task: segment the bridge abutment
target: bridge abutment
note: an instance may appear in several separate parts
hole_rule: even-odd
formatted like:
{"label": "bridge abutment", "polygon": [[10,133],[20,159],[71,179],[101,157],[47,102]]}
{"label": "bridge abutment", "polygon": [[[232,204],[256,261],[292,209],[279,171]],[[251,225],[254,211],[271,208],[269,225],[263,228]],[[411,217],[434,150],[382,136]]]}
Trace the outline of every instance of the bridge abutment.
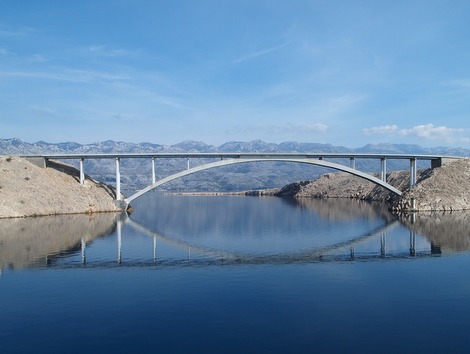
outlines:
{"label": "bridge abutment", "polygon": [[431,168],[433,169],[435,168],[444,166],[449,164],[453,162],[458,160],[457,158],[442,157],[435,159],[431,160]]}
{"label": "bridge abutment", "polygon": [[41,168],[46,168],[47,166],[47,159],[44,157],[38,157],[34,156],[36,157],[23,157],[25,160]]}

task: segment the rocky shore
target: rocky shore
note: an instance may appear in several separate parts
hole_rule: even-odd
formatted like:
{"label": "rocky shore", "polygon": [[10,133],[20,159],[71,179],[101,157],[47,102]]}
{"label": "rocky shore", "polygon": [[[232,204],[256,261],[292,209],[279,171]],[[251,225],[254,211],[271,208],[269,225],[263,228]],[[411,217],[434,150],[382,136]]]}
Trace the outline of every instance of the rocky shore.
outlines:
{"label": "rocky shore", "polygon": [[79,171],[72,167],[61,163],[50,161],[47,168],[42,168],[16,156],[0,156],[0,218],[22,217],[46,215],[93,213],[102,212],[118,212],[122,210],[114,202],[115,191],[109,186],[86,177],[84,185],[79,184]]}
{"label": "rocky shore", "polygon": [[395,212],[422,211],[443,211],[470,210],[470,160],[462,159],[437,168],[417,171],[417,184],[410,190],[409,185],[409,171],[397,171],[387,174],[387,182],[405,193],[400,197],[371,182],[346,173],[331,173],[323,175],[318,180],[297,182],[276,190],[250,191],[244,194],[249,195],[270,195],[282,197],[307,198],[352,198],[364,200],[386,202],[391,210]]}

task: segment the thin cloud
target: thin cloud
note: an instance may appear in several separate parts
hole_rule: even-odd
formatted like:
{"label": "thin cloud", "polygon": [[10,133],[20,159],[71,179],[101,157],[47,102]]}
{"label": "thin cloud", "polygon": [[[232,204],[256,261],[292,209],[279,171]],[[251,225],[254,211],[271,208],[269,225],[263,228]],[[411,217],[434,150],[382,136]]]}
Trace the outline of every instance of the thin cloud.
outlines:
{"label": "thin cloud", "polygon": [[436,127],[432,124],[427,124],[423,125],[419,125],[409,129],[401,129],[399,132],[400,135],[405,136],[415,136],[421,138],[432,140],[446,139],[450,139],[461,134],[465,132],[465,129],[461,128],[451,128],[443,126]]}
{"label": "thin cloud", "polygon": [[138,53],[124,49],[119,48],[117,49],[109,48],[103,45],[92,45],[86,48],[86,52],[92,54],[100,56],[109,57],[117,57],[132,56]]}
{"label": "thin cloud", "polygon": [[399,131],[399,127],[396,125],[383,125],[385,126],[381,126],[369,128],[365,128],[363,129],[363,133],[367,135],[374,135],[378,134],[383,135],[394,134]]}
{"label": "thin cloud", "polygon": [[235,60],[234,63],[239,63],[248,60],[258,57],[266,55],[279,50],[291,44],[291,42],[289,42],[277,46],[257,51],[247,54]]}
{"label": "thin cloud", "polygon": [[26,27],[15,30],[1,29],[0,32],[0,37],[17,37],[30,35],[32,33],[36,32],[36,30],[30,27]]}
{"label": "thin cloud", "polygon": [[435,126],[430,123],[428,124],[418,125],[411,128],[400,128],[396,125],[387,125],[368,128],[363,129],[363,133],[367,135],[378,135],[376,134],[385,135],[407,137],[413,137],[421,139],[436,141],[444,141],[448,143],[453,143],[457,142],[468,143],[470,139],[464,135],[468,133],[468,129],[460,128],[452,128],[444,126]]}
{"label": "thin cloud", "polygon": [[129,77],[90,70],[84,70],[66,69],[61,72],[57,72],[53,73],[44,71],[45,72],[37,71],[0,71],[0,77],[15,77],[20,78],[43,79],[59,81],[78,82],[114,81],[128,80]]}
{"label": "thin cloud", "polygon": [[280,135],[280,134],[293,135],[318,134],[324,133],[328,130],[328,126],[322,123],[304,124],[299,124],[287,123],[283,125],[251,126],[240,126],[234,127],[227,133],[246,133],[255,131],[264,133]]}
{"label": "thin cloud", "polygon": [[459,80],[454,80],[449,82],[449,85],[460,88],[469,89],[470,89],[470,80],[468,79],[457,79]]}
{"label": "thin cloud", "polygon": [[39,54],[33,54],[29,59],[30,62],[37,63],[41,63],[48,62],[49,60],[48,58],[43,55]]}

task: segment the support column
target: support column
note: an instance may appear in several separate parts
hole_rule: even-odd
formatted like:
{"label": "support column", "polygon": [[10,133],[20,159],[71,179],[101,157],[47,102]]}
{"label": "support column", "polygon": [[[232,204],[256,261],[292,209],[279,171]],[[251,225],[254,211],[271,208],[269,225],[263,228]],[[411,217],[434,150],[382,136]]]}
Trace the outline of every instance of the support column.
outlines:
{"label": "support column", "polygon": [[156,179],[155,162],[155,157],[152,157],[152,184],[156,183]]}
{"label": "support column", "polygon": [[386,158],[381,158],[381,180],[385,182],[386,182],[387,171],[386,168]]}
{"label": "support column", "polygon": [[80,158],[80,184],[83,185],[84,183],[85,178],[84,169],[84,158]]}
{"label": "support column", "polygon": [[356,161],[355,157],[351,157],[350,160],[350,168],[355,169],[356,169]]}
{"label": "support column", "polygon": [[120,183],[120,158],[118,157],[116,157],[116,200],[121,200]]}
{"label": "support column", "polygon": [[190,168],[189,157],[187,157],[187,168],[189,171]]}
{"label": "support column", "polygon": [[411,158],[410,161],[410,188],[411,188],[416,184],[417,174],[417,162],[416,158]]}

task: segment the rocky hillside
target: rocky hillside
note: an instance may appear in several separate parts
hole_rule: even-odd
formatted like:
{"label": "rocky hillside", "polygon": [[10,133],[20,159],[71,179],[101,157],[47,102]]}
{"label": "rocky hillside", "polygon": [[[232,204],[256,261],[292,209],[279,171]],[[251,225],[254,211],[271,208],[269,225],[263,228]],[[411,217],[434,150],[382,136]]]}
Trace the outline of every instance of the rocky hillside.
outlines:
{"label": "rocky hillside", "polygon": [[290,184],[280,189],[261,192],[251,192],[247,194],[274,195],[282,197],[311,198],[352,198],[375,201],[383,201],[388,203],[391,209],[398,212],[411,210],[413,198],[416,211],[439,211],[470,210],[470,159],[463,159],[435,169],[419,170],[417,177],[417,183],[410,191],[409,184],[409,171],[397,171],[387,174],[387,181],[399,190],[404,191],[403,195],[399,197],[377,185],[346,173],[332,173],[326,174],[313,181],[304,181]]}
{"label": "rocky hillside", "polygon": [[64,164],[51,162],[47,169],[41,168],[23,159],[16,157],[0,156],[0,218],[63,214],[107,212],[121,211],[114,203],[114,192],[110,187],[87,178],[83,186],[79,182],[78,170]]}
{"label": "rocky hillside", "polygon": [[392,204],[392,208],[399,210],[409,209],[412,199],[415,199],[416,209],[422,211],[439,211],[470,210],[470,159],[465,159],[454,162],[448,165],[430,170],[423,171],[419,176],[417,185],[412,189],[407,189],[400,199],[394,200]]}

